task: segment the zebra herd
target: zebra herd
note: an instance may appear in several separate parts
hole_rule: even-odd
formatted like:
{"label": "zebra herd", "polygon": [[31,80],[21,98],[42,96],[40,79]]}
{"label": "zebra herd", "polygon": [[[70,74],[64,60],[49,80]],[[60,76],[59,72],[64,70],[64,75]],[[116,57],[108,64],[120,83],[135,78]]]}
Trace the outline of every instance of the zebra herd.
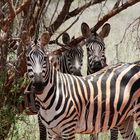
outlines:
{"label": "zebra herd", "polygon": [[[59,57],[58,64],[59,66],[58,71],[50,62],[49,57],[46,53],[44,45],[41,38],[39,43],[37,44],[32,43],[29,38],[27,40],[22,42],[26,45],[26,50],[27,66],[28,74],[31,81],[30,89],[26,90],[33,90],[32,94],[35,94],[36,102],[39,105],[38,114],[40,130],[40,139],[46,139],[46,129],[47,131],[47,137],[50,139],[63,139],[70,140],[75,139],[75,133],[90,134],[96,134],[100,132],[106,131],[111,129],[111,139],[117,139],[118,131],[119,130],[124,140],[136,140],[137,138],[133,128],[134,119],[140,126],[140,112],[139,114],[140,106],[140,88],[139,84],[140,80],[140,67],[139,62],[134,63],[120,64],[115,65],[111,66],[107,66],[106,62],[105,51],[105,45],[103,39],[108,36],[110,29],[110,24],[105,24],[102,29],[100,33],[91,33],[89,27],[85,22],[81,26],[81,30],[83,35],[86,39],[87,57],[87,61],[88,67],[87,72],[88,76],[81,76],[81,68],[83,61],[83,51],[81,46],[70,49],[62,54],[62,57]],[[63,42],[67,45],[70,40],[69,34],[65,34],[63,38]],[[46,35],[46,42],[49,42],[47,34]],[[29,37],[27,34],[27,39]]]}

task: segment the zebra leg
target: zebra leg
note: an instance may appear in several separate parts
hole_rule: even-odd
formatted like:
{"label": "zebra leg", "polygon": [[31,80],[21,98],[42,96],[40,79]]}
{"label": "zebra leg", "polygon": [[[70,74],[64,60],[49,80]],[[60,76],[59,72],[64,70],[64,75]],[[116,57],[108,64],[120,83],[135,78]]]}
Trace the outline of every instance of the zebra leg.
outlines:
{"label": "zebra leg", "polygon": [[95,135],[91,134],[90,136],[90,140],[98,140],[98,134],[93,134]]}
{"label": "zebra leg", "polygon": [[138,139],[135,132],[134,131],[133,127],[134,123],[134,119],[133,116],[128,117],[119,127],[118,125],[118,127],[122,136],[123,139],[126,140],[138,140]]}
{"label": "zebra leg", "polygon": [[118,127],[115,127],[110,130],[111,135],[110,140],[117,140],[118,138]]}
{"label": "zebra leg", "polygon": [[41,121],[39,115],[38,116],[38,120],[39,126],[40,140],[46,140],[47,135],[46,128]]}

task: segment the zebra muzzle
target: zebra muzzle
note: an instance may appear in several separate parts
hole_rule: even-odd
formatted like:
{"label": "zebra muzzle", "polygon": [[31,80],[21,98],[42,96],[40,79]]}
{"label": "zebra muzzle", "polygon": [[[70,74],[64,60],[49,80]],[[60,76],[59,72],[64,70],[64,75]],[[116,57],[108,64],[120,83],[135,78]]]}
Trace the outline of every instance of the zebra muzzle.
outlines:
{"label": "zebra muzzle", "polygon": [[38,94],[43,91],[44,87],[44,83],[42,82],[34,82],[32,85],[33,89],[36,94]]}
{"label": "zebra muzzle", "polygon": [[42,75],[40,74],[42,73],[36,74],[35,72],[34,77],[34,79],[32,83],[32,87],[35,92],[42,92],[45,86]]}

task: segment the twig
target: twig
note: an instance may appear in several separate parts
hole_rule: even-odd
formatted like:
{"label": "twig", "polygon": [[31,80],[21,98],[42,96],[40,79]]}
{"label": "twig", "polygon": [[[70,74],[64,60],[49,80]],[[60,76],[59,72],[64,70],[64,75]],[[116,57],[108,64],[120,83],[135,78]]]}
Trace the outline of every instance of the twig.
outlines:
{"label": "twig", "polygon": [[[60,34],[59,35],[55,40],[56,40],[56,44],[57,44],[62,47],[64,47],[66,46],[58,42],[58,40],[63,34],[64,33],[70,29],[79,19],[81,15],[83,12],[84,11],[82,11],[77,18],[73,21],[69,27],[68,27]],[[71,47],[73,46],[68,46]]]}
{"label": "twig", "polygon": [[[132,0],[134,1],[130,0],[128,1],[127,2],[123,4],[119,7],[115,9],[113,9],[101,18],[94,27],[91,28],[91,31],[94,32],[98,30],[103,24],[111,18],[124,10],[133,5],[139,2],[140,2],[140,0]],[[70,44],[77,44],[83,40],[84,40],[84,37],[83,36],[79,36],[79,37],[70,42]]]}
{"label": "twig", "polygon": [[25,10],[23,9],[27,7],[26,6],[30,4],[31,0],[29,0],[23,1],[23,2],[20,7],[19,7],[15,10],[14,10],[11,0],[8,0],[9,7],[10,9],[10,13],[6,20],[4,22],[5,25],[4,26],[2,29],[4,32],[8,32],[7,31],[11,23],[14,19],[14,17],[22,11]]}
{"label": "twig", "polygon": [[74,0],[64,0],[64,4],[62,9],[60,13],[56,19],[53,23],[53,24],[49,26],[50,27],[46,29],[49,31],[51,37],[53,34],[60,26],[64,21],[69,11],[71,5],[73,1]]}
{"label": "twig", "polygon": [[115,4],[114,5],[113,9],[115,9],[119,7],[121,0],[117,0]]}
{"label": "twig", "polygon": [[91,29],[93,33],[95,31],[96,31],[106,22],[112,17],[116,15],[122,11],[135,4],[139,2],[140,2],[140,0],[128,0],[128,1],[119,7],[115,9],[114,8],[108,13],[100,19],[96,25]]}
{"label": "twig", "polygon": [[68,19],[77,15],[82,11],[86,9],[91,6],[96,5],[94,4],[98,4],[106,0],[91,0],[91,1],[87,3],[82,6],[77,8],[70,12],[69,13],[65,20],[69,20]]}
{"label": "twig", "polygon": [[45,9],[43,13],[44,16],[45,14],[46,13],[47,13],[48,8],[51,2],[51,0],[49,0]]}
{"label": "twig", "polygon": [[130,27],[138,20],[140,20],[140,17],[137,18],[127,26],[124,33],[122,38],[119,43],[118,43],[114,46],[117,46],[122,43],[125,38],[127,32]]}
{"label": "twig", "polygon": [[100,18],[102,13],[103,9],[105,6],[107,2],[107,0],[105,0],[104,4],[102,5],[101,3],[100,13],[98,15],[98,22]]}
{"label": "twig", "polygon": [[58,6],[60,2],[60,0],[58,0],[56,6],[56,7],[52,16],[50,22],[49,26],[50,26],[52,22],[56,12],[58,8]]}

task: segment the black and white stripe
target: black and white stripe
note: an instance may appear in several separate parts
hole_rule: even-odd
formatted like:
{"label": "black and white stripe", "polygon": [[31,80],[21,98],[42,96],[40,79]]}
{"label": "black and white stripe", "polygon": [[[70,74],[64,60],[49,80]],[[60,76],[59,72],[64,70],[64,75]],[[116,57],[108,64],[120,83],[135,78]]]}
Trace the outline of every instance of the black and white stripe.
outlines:
{"label": "black and white stripe", "polygon": [[73,75],[82,76],[81,71],[81,70],[83,63],[83,50],[81,46],[73,46],[69,47],[68,45],[69,43],[73,38],[71,40],[69,34],[65,32],[62,36],[62,40],[65,45],[65,51],[60,54],[56,54],[50,53],[49,56],[50,57],[50,61],[55,68],[63,73],[71,74]]}
{"label": "black and white stripe", "polygon": [[[92,33],[90,30],[89,26],[85,23],[82,23],[81,26],[81,31],[86,40],[87,57],[87,75],[92,74],[95,72],[99,71],[100,70],[106,66],[107,66],[106,62],[105,49],[105,44],[103,39],[109,34],[110,30],[110,26],[109,24],[105,24],[103,28],[102,29],[99,34],[96,32]],[[90,138],[91,140],[95,140],[98,139],[98,135],[91,135]],[[113,130],[113,134],[114,136],[114,132]],[[112,138],[112,134],[111,132],[111,136]]]}
{"label": "black and white stripe", "polygon": [[82,33],[86,40],[87,56],[87,73],[88,75],[98,71],[104,67],[106,66],[106,62],[105,49],[104,38],[107,37],[110,31],[110,24],[105,24],[99,34],[95,32],[93,33],[91,32],[89,27],[86,23],[82,23],[81,28]]}
{"label": "black and white stripe", "polygon": [[83,51],[82,47],[78,46],[79,47],[72,47],[68,50],[65,51],[60,58],[60,70],[62,73],[66,73],[75,75],[82,76],[81,72],[81,68],[83,64]]}
{"label": "black and white stripe", "polygon": [[62,40],[65,45],[65,49],[67,49],[63,52],[61,57],[60,58],[60,70],[62,73],[66,73],[75,75],[82,76],[81,72],[81,68],[83,64],[83,50],[81,46],[79,46],[69,47],[68,45],[73,38],[74,40],[74,36],[71,40],[69,34],[65,32],[64,34],[63,32],[62,39]]}
{"label": "black and white stripe", "polygon": [[[49,55],[49,60],[50,62],[55,68],[63,73],[66,73],[74,75],[82,76],[81,72],[81,68],[83,63],[83,51],[82,47],[79,46],[77,47],[66,48],[68,49],[61,55],[55,55],[48,52],[47,51],[47,55]],[[40,140],[42,140],[46,139],[46,129],[42,123],[41,122],[39,118],[38,119],[40,135]],[[32,58],[32,54],[35,52],[33,52],[30,54],[31,58],[31,63],[35,64],[34,63],[34,60]],[[31,76],[33,72],[30,69],[30,65],[29,67],[29,76]],[[32,90],[28,88],[29,89],[25,89],[29,92],[29,90]],[[39,63],[41,63],[40,57],[39,59]],[[36,102],[37,107],[38,106],[38,102]],[[42,53],[41,51],[39,55],[43,54]],[[65,43],[64,38],[63,40],[64,44]],[[27,63],[28,61],[28,56],[27,58]],[[64,33],[63,37],[63,39],[65,34]],[[29,111],[32,112],[32,110]],[[38,43],[37,45],[39,45]],[[34,47],[33,45],[32,47]],[[36,57],[38,57],[37,55]],[[65,39],[66,41],[66,38]]]}

